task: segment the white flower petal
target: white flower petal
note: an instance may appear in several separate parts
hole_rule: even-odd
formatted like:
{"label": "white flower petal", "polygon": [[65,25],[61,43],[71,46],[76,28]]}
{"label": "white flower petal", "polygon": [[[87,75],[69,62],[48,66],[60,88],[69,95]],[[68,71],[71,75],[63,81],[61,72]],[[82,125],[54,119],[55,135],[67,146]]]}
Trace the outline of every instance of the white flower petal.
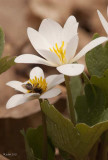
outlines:
{"label": "white flower petal", "polygon": [[39,49],[48,49],[50,46],[47,41],[48,40],[44,38],[39,32],[32,28],[28,27],[27,30],[27,32],[29,39],[31,42],[33,46],[36,50]]}
{"label": "white flower petal", "polygon": [[47,86],[48,91],[51,87],[52,88],[57,85],[63,82],[64,82],[64,75],[62,74],[57,74],[59,75],[55,74],[57,75],[51,75],[46,78]]}
{"label": "white flower petal", "polygon": [[[48,49],[52,47],[49,43],[48,45],[47,39],[46,39],[41,35],[42,34],[37,31],[31,28],[28,28],[27,30],[29,38],[32,44],[39,54],[46,59],[50,61],[51,58],[49,57],[51,57],[50,54],[49,55],[47,51],[50,50]],[[45,52],[40,51],[43,50],[47,50],[46,53],[45,55]],[[51,37],[51,32],[50,35]],[[47,30],[49,30],[48,28]]]}
{"label": "white flower petal", "polygon": [[61,73],[68,76],[76,76],[81,74],[84,70],[84,65],[80,64],[67,64],[57,67],[57,70]]}
{"label": "white flower petal", "polygon": [[[49,48],[53,47],[49,44],[48,45],[47,39],[46,39],[41,35],[42,34],[37,31],[31,28],[28,28],[27,30],[29,38],[32,44],[39,54],[46,59],[50,61],[51,58],[49,57],[53,57],[49,55],[52,55],[48,52]],[[42,50],[47,50],[46,53],[41,51]],[[52,39],[51,33],[49,33],[49,34]],[[48,27],[47,25],[47,30],[49,30]],[[46,31],[44,31],[45,33],[46,35]]]}
{"label": "white flower petal", "polygon": [[33,93],[28,93],[26,94],[17,94],[11,97],[8,101],[6,105],[6,107],[7,109],[15,107],[29,101],[34,99],[39,98],[39,94]]}
{"label": "white flower petal", "polygon": [[40,96],[41,99],[45,99],[52,98],[60,94],[61,92],[62,91],[58,88],[53,88],[49,90]]}
{"label": "white flower petal", "polygon": [[64,26],[63,31],[63,38],[65,42],[69,42],[72,37],[77,34],[78,24],[75,17],[74,16],[70,16],[67,20]]}
{"label": "white flower petal", "polygon": [[43,34],[41,35],[45,37],[52,46],[54,46],[56,42],[57,43],[60,44],[61,42],[61,37],[62,27],[56,22],[50,19],[44,19],[41,24],[39,28],[39,33]]}
{"label": "white flower petal", "polygon": [[83,56],[89,51],[99,45],[108,40],[108,38],[106,37],[100,37],[98,38],[97,38],[93,40],[89,43],[76,55],[71,61],[72,62],[74,62],[81,58]]}
{"label": "white flower petal", "polygon": [[58,56],[57,57],[56,53],[46,50],[39,50],[39,52],[41,52],[44,56],[45,54],[44,58],[45,56],[46,60],[53,64],[55,65],[53,66],[57,66],[60,65],[60,60]]}
{"label": "white flower petal", "polygon": [[66,50],[66,57],[68,63],[74,56],[75,55],[78,44],[78,39],[79,41],[78,35],[75,35],[69,42],[67,45]]}
{"label": "white flower petal", "polygon": [[38,64],[42,64],[50,66],[54,66],[54,64],[50,62],[49,62],[44,59],[32,54],[24,54],[22,55],[21,55],[15,58],[15,62],[18,63],[29,63]]}
{"label": "white flower petal", "polygon": [[36,75],[37,78],[43,77],[41,78],[44,78],[44,74],[43,70],[39,67],[35,67],[31,70],[30,75],[30,79],[34,79]]}
{"label": "white flower petal", "polygon": [[108,35],[108,23],[99,10],[97,10],[98,15],[102,24],[102,25]]}
{"label": "white flower petal", "polygon": [[5,84],[13,88],[18,91],[25,93],[27,93],[27,90],[22,87],[23,83],[18,81],[11,81]]}

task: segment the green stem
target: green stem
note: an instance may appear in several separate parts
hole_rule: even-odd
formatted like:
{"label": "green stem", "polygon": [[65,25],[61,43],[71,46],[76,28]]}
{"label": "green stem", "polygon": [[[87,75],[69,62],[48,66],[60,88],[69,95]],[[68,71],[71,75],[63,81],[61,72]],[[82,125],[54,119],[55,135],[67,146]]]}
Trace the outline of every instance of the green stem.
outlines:
{"label": "green stem", "polygon": [[96,97],[96,93],[95,89],[92,84],[85,72],[83,72],[82,75],[84,79],[85,84],[90,84],[91,87],[95,97]]}
{"label": "green stem", "polygon": [[65,81],[67,92],[68,104],[70,113],[70,117],[73,124],[76,125],[76,121],[75,110],[73,105],[72,94],[70,86],[70,80],[69,76],[64,75]]}
{"label": "green stem", "polygon": [[[45,115],[42,110],[41,108],[42,117],[43,131],[43,135],[44,139],[43,144],[43,160],[47,160],[48,144],[47,141],[47,130],[46,119]],[[39,99],[40,105],[40,109],[41,107],[41,105],[42,101],[43,100]]]}

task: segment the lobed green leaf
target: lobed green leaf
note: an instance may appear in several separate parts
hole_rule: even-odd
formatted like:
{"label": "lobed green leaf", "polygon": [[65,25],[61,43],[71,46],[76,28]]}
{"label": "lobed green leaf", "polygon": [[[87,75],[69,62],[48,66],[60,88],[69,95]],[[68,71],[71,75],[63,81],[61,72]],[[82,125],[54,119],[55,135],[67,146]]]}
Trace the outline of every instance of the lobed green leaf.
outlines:
{"label": "lobed green leaf", "polygon": [[27,140],[26,134],[24,130],[21,130],[21,133],[24,137],[25,145],[27,156],[27,160],[36,160],[34,156],[34,154],[32,148],[30,148],[30,147]]}
{"label": "lobed green leaf", "polygon": [[[102,76],[106,69],[108,69],[108,41],[105,45],[105,46],[100,45],[96,47],[90,51],[86,54],[85,59],[88,71],[90,75]],[[96,35],[95,35],[93,39],[97,38],[98,37],[100,36]]]}
{"label": "lobed green leaf", "polygon": [[97,123],[102,122],[106,120],[108,120],[108,111],[106,109],[106,98],[104,94],[100,88],[94,87],[95,91],[95,95],[92,89],[91,85],[86,85],[85,90],[85,95],[81,96],[78,97],[76,102],[75,107],[77,113],[78,123],[85,123],[90,126],[96,125]]}
{"label": "lobed green leaf", "polygon": [[44,101],[41,106],[44,113],[45,113],[47,120],[47,124],[48,134],[52,141],[55,146],[68,153],[75,157],[76,159],[81,160],[82,160],[87,156],[91,149],[105,130],[106,131],[108,128],[108,121],[107,121],[100,123],[97,124],[91,127],[83,123],[80,123],[78,124],[74,127],[71,121],[63,116],[63,115],[56,110],[53,105],[51,105],[46,101]]}
{"label": "lobed green leaf", "polygon": [[108,70],[107,70],[102,74],[104,75],[100,77],[96,76],[92,76],[90,80],[92,84],[100,88],[103,92],[106,97],[107,102],[106,107],[108,107]]}
{"label": "lobed green leaf", "polygon": [[[28,129],[26,133],[27,143],[28,141],[29,146],[33,151],[34,156],[36,160],[40,159],[42,160],[43,155],[42,157],[43,143],[43,128],[44,127],[40,126],[39,127],[35,129],[31,128]],[[48,160],[54,160],[54,149],[49,140],[48,141]]]}

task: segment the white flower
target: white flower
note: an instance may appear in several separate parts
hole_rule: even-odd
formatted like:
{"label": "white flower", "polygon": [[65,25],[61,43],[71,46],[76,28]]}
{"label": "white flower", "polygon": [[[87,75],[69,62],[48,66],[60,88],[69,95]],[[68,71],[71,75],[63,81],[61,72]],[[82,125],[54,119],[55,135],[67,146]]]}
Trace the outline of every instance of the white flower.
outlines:
{"label": "white flower", "polygon": [[27,32],[28,34],[28,36],[33,46],[36,50],[43,58],[41,58],[35,55],[30,54],[26,54],[18,56],[15,60],[16,63],[29,63],[44,64],[49,66],[56,67],[59,72],[69,76],[74,76],[78,75],[82,73],[84,69],[84,65],[80,64],[71,64],[73,63],[80,59],[83,56],[90,50],[97,46],[98,45],[106,41],[108,39],[105,37],[101,37],[96,39],[92,41],[88,44],[75,56],[76,51],[78,44],[78,37],[77,32],[78,24],[74,16],[70,16],[67,20],[63,28],[56,22],[50,19],[44,19],[41,24],[39,28],[39,31],[37,31],[31,28],[28,28]]}
{"label": "white flower", "polygon": [[[108,36],[108,22],[107,21],[103,16],[99,10],[97,10],[97,12],[103,27],[105,30]],[[108,6],[107,8],[107,17],[108,15]]]}
{"label": "white flower", "polygon": [[30,73],[30,79],[27,81],[23,83],[18,81],[11,81],[7,83],[7,85],[13,88],[18,91],[22,92],[24,94],[17,94],[11,97],[8,101],[6,105],[6,107],[7,109],[12,108],[19,105],[31,100],[36,99],[46,99],[54,97],[60,94],[61,92],[59,88],[52,88],[59,84],[63,82],[64,82],[64,75],[61,74],[51,75],[46,78],[44,78],[44,74],[42,69],[38,67],[36,67],[32,69]]}

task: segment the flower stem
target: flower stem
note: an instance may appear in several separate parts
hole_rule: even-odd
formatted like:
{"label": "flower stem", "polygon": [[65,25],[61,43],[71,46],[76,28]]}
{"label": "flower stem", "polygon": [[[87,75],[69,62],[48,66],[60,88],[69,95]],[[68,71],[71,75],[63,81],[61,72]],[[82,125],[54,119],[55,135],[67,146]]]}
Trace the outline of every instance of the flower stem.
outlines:
{"label": "flower stem", "polygon": [[[43,160],[47,160],[48,144],[47,141],[47,130],[46,119],[45,115],[42,110],[41,108],[42,117],[43,131],[43,138],[44,136],[43,143]],[[39,99],[40,105],[40,109],[41,107],[42,99]]]}
{"label": "flower stem", "polygon": [[67,92],[68,104],[70,113],[70,117],[73,124],[76,125],[76,121],[75,110],[73,105],[72,94],[70,86],[70,80],[69,76],[64,75],[65,81]]}

